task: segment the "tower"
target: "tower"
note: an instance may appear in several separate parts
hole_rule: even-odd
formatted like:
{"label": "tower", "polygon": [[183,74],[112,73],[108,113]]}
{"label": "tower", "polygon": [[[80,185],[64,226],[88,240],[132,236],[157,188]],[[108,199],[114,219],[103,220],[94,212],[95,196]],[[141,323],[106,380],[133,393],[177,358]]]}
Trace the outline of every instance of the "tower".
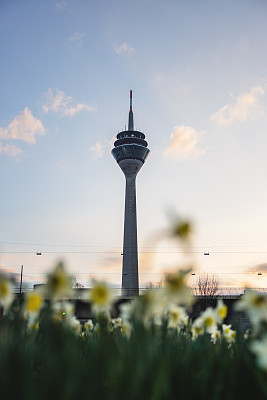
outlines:
{"label": "tower", "polygon": [[150,152],[151,151],[147,148],[148,144],[145,140],[145,135],[141,132],[134,130],[134,126],[132,106],[132,91],[130,91],[130,107],[128,125],[128,130],[123,131],[118,134],[112,150],[112,154],[119,165],[125,176],[126,180],[125,205],[124,226],[123,257],[122,282],[122,292],[125,297],[134,296],[139,294],[138,261],[137,230],[136,199],[136,177]]}

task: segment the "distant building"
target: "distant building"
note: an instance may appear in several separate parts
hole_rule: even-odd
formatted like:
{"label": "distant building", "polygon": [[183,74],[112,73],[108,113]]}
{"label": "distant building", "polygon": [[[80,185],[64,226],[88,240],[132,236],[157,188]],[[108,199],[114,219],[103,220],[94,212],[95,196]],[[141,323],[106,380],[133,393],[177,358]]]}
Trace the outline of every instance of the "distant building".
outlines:
{"label": "distant building", "polygon": [[136,197],[136,187],[135,183],[137,174],[143,165],[151,150],[147,148],[148,144],[145,140],[145,135],[141,132],[134,130],[134,126],[132,106],[132,91],[130,91],[130,106],[128,126],[128,130],[123,131],[118,134],[112,150],[112,154],[122,170],[125,176],[126,180],[125,207],[124,231],[123,254],[122,287],[122,294],[127,297],[139,295],[138,259],[137,232]]}

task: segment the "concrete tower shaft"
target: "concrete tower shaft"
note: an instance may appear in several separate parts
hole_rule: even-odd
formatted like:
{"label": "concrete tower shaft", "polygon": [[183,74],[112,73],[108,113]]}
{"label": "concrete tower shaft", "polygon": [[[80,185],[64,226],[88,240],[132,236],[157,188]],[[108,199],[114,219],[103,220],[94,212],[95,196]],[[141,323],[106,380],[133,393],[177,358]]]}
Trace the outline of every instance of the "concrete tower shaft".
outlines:
{"label": "concrete tower shaft", "polygon": [[112,149],[112,154],[122,170],[126,179],[125,206],[124,231],[123,254],[122,289],[125,296],[134,296],[139,294],[138,259],[137,230],[136,195],[136,177],[139,171],[142,167],[150,151],[147,147],[147,143],[145,140],[145,136],[142,132],[136,131],[134,129],[132,106],[132,91],[130,91],[130,105],[128,129],[119,133]]}

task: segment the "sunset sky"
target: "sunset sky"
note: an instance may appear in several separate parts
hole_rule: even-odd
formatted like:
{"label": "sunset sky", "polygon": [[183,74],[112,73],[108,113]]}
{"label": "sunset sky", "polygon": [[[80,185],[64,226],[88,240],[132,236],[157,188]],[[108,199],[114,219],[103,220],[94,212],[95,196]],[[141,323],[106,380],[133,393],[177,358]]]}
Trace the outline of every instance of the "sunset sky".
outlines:
{"label": "sunset sky", "polygon": [[[129,104],[129,90],[133,89],[133,106],[135,127],[145,133],[151,154],[137,177],[137,194],[140,284],[145,287],[148,281],[156,282],[162,279],[165,272],[191,265],[197,274],[204,272],[217,274],[223,286],[243,286],[267,287],[267,44],[267,2],[263,0],[134,0],[98,0],[0,0],[1,89],[0,94],[0,172],[1,188],[0,231],[0,268],[17,275],[23,263],[25,280],[31,284],[40,282],[58,260],[64,260],[67,270],[87,285],[91,276],[120,285],[121,277],[125,179],[110,152],[116,134],[127,124]],[[168,230],[175,214],[191,220],[194,228],[192,247],[184,254],[179,243],[168,238]]]}

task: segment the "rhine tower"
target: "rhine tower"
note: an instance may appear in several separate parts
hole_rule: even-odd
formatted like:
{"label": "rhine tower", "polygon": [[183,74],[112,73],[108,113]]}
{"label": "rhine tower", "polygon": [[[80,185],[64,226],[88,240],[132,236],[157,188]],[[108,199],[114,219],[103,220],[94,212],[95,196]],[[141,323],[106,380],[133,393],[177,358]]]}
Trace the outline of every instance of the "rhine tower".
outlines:
{"label": "rhine tower", "polygon": [[122,294],[127,297],[131,296],[135,296],[139,294],[138,261],[137,230],[136,197],[136,176],[143,165],[151,150],[147,149],[148,144],[145,140],[145,136],[142,132],[134,130],[134,126],[132,106],[132,91],[130,91],[130,107],[128,125],[128,130],[117,133],[117,139],[112,150],[112,154],[119,165],[125,176],[126,180],[125,205],[124,226],[123,257],[122,280]]}

